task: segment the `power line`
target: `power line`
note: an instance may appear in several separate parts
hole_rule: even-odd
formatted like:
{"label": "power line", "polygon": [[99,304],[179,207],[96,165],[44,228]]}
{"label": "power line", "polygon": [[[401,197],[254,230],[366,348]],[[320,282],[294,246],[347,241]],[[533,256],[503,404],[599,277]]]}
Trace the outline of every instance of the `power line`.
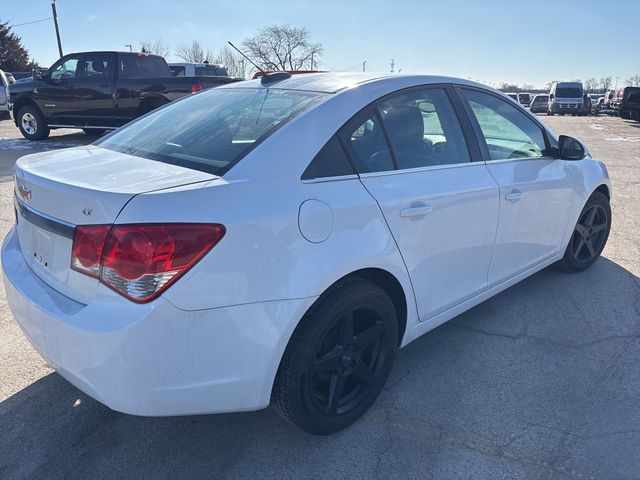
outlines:
{"label": "power line", "polygon": [[52,20],[52,17],[48,17],[38,20],[32,21],[19,24],[11,25],[10,24],[11,28],[12,28],[38,23],[50,20]]}

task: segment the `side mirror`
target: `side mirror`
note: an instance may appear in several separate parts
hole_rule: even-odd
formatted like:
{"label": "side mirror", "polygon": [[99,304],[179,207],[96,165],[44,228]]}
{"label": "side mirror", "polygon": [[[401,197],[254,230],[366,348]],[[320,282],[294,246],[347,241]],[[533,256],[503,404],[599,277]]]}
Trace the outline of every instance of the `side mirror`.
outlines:
{"label": "side mirror", "polygon": [[584,146],[580,141],[572,137],[564,135],[560,135],[559,138],[558,151],[557,158],[567,160],[580,160],[585,158],[587,154],[586,148]]}

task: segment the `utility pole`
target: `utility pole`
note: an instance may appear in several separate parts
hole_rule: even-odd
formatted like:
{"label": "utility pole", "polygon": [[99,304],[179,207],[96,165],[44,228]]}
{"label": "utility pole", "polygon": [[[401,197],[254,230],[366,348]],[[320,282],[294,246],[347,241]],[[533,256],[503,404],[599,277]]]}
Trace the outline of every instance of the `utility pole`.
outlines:
{"label": "utility pole", "polygon": [[393,73],[394,73],[394,68],[395,66],[394,59],[391,59],[391,68],[390,72]]}
{"label": "utility pole", "polygon": [[55,5],[55,0],[51,0],[51,2],[53,17],[54,22],[58,48],[60,57],[64,56],[63,55],[63,51],[62,49],[60,36],[57,18],[56,6]]}
{"label": "utility pole", "polygon": [[311,66],[310,70],[314,70],[314,55],[315,51],[312,51],[311,54]]}
{"label": "utility pole", "polygon": [[367,61],[365,61],[367,60],[363,61],[362,66],[362,71],[365,72],[366,70],[366,65]]}
{"label": "utility pole", "polygon": [[132,44],[126,44],[123,46],[128,47],[129,47],[130,52],[132,52]]}

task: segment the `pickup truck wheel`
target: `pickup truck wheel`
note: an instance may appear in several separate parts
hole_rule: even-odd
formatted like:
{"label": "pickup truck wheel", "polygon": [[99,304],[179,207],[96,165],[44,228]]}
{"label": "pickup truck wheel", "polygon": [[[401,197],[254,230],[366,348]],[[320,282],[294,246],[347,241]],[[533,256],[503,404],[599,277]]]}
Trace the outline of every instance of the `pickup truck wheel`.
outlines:
{"label": "pickup truck wheel", "polygon": [[105,129],[89,128],[84,128],[82,129],[84,133],[90,136],[97,136],[102,135],[105,131]]}
{"label": "pickup truck wheel", "polygon": [[18,126],[21,133],[27,140],[41,140],[46,138],[49,136],[50,130],[48,126],[47,126],[41,113],[38,109],[32,106],[24,106],[18,113]]}
{"label": "pickup truck wheel", "polygon": [[141,116],[146,114],[160,107],[165,105],[167,102],[157,99],[159,100],[151,100],[147,101],[140,106],[139,111],[139,115]]}

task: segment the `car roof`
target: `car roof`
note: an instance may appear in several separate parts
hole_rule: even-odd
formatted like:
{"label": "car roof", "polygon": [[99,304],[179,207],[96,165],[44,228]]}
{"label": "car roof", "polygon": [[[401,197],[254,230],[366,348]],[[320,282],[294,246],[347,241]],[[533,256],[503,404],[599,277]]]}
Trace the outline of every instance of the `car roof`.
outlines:
{"label": "car roof", "polygon": [[263,85],[260,79],[246,81],[217,88],[265,88],[291,90],[308,91],[331,94],[366,83],[381,81],[392,81],[396,79],[402,79],[416,85],[451,83],[483,87],[489,89],[490,87],[466,80],[452,77],[424,75],[405,75],[378,73],[321,72],[317,73],[294,75],[287,79]]}

